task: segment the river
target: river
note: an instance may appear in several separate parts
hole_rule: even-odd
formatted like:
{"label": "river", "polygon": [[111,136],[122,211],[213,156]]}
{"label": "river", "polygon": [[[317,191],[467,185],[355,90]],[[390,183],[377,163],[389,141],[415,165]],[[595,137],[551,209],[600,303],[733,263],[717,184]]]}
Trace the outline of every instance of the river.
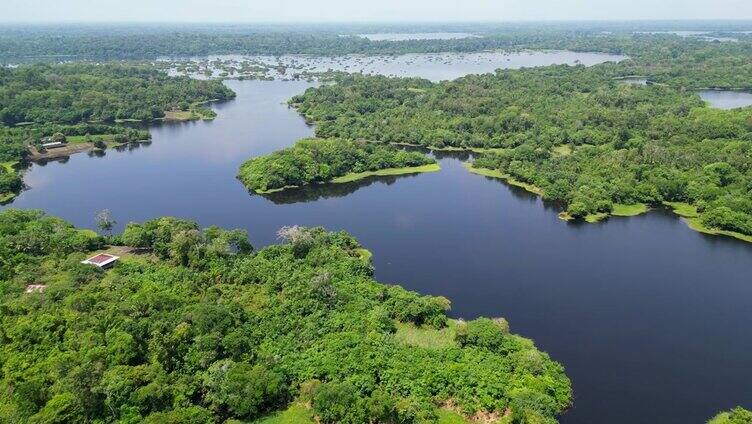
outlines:
{"label": "river", "polygon": [[348,230],[373,252],[377,280],[452,299],[454,317],[501,316],[508,318],[514,331],[535,340],[539,347],[564,364],[575,388],[574,407],[561,418],[566,424],[659,422],[665,424],[703,423],[717,411],[739,405],[752,406],[752,348],[752,244],[697,234],[669,212],[657,211],[634,218],[614,218],[602,224],[569,224],[557,219],[558,210],[530,194],[464,170],[465,154],[439,155],[441,172],[412,176],[383,178],[285,193],[267,198],[249,194],[235,176],[239,164],[249,157],[272,152],[314,132],[285,101],[313,84],[300,81],[227,81],[239,96],[233,101],[212,106],[219,116],[215,121],[165,124],[152,126],[153,142],[122,151],[108,150],[104,156],[73,155],[66,163],[33,164],[24,177],[29,188],[9,206],[21,208],[41,208],[81,226],[93,227],[95,212],[108,208],[123,227],[123,223],[170,215],[193,219],[203,224],[247,229],[256,247],[276,242],[275,231],[282,226],[294,224]]}

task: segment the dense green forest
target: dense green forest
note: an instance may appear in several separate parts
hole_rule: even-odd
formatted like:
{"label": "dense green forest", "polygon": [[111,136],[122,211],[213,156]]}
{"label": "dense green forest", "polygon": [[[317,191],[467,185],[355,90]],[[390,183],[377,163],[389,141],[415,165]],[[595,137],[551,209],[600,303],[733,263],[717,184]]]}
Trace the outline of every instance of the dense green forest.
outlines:
{"label": "dense green forest", "polygon": [[[687,43],[698,46],[713,44],[701,39],[686,38],[671,34],[650,34],[645,32],[693,28],[706,31],[711,35],[731,37],[744,41],[752,41],[752,35],[736,31],[750,30],[750,23],[744,21],[724,22],[673,23],[669,22],[589,23],[584,22],[577,25],[552,23],[456,24],[349,25],[345,24],[329,25],[262,25],[127,25],[50,25],[0,26],[0,60],[12,63],[29,60],[90,59],[154,59],[161,56],[203,56],[213,54],[280,55],[287,54],[335,55],[352,54],[390,54],[456,52],[474,52],[498,49],[512,50],[527,49],[568,49],[582,51],[605,51],[636,56],[660,43],[663,51],[673,55]],[[390,41],[372,41],[358,34],[384,32],[463,32],[477,35],[469,38]]]}
{"label": "dense green forest", "polygon": [[224,100],[234,97],[233,92],[217,81],[200,81],[183,77],[171,77],[150,67],[114,64],[99,65],[75,63],[71,64],[23,66],[15,68],[0,68],[0,121],[6,125],[14,125],[23,122],[72,124],[91,121],[111,122],[120,119],[132,119],[145,120],[163,117],[166,111],[176,109],[186,110],[191,104],[215,99]]}
{"label": "dense green forest", "polygon": [[728,412],[721,413],[709,421],[708,424],[752,424],[752,412],[751,412],[740,407],[738,407]]}
{"label": "dense green forest", "polygon": [[436,163],[435,160],[424,154],[417,152],[409,152],[389,146],[337,139],[306,139],[298,142],[293,146],[273,153],[269,155],[253,158],[241,165],[238,177],[249,189],[261,193],[276,191],[289,187],[297,187],[310,184],[326,182],[352,174],[361,174],[365,176],[370,172],[396,168],[413,168]]}
{"label": "dense green forest", "polygon": [[[353,75],[340,78],[336,84],[310,89],[290,101],[316,126],[318,137],[337,137],[391,143],[406,143],[435,148],[471,148],[490,149],[475,160],[474,167],[489,169],[543,193],[545,199],[563,204],[570,218],[601,217],[619,206],[639,204],[657,205],[667,201],[692,210],[697,226],[752,236],[752,108],[726,111],[707,108],[696,93],[683,87],[684,75],[676,74],[667,84],[631,85],[618,80],[635,71],[635,62],[620,64],[609,63],[588,68],[583,66],[560,66],[515,70],[500,70],[493,74],[468,76],[453,81],[434,83],[425,80]],[[724,85],[723,76],[712,85]],[[735,57],[729,63],[742,61]]]}
{"label": "dense green forest", "polygon": [[[249,422],[272,411],[303,406],[322,423],[434,423],[438,413],[497,416],[504,423],[556,423],[555,416],[571,403],[571,387],[562,367],[536,348],[531,341],[510,333],[506,320],[482,318],[469,322],[447,320],[448,299],[425,296],[374,281],[370,255],[349,234],[297,227],[280,229],[282,243],[254,252],[244,231],[199,227],[193,222],[164,217],[141,224],[129,223],[121,234],[105,238],[38,211],[8,210],[0,213],[0,422],[58,423],[111,422],[186,423]],[[107,272],[79,261],[106,247],[104,242],[140,248],[136,254],[116,245],[122,260]]]}

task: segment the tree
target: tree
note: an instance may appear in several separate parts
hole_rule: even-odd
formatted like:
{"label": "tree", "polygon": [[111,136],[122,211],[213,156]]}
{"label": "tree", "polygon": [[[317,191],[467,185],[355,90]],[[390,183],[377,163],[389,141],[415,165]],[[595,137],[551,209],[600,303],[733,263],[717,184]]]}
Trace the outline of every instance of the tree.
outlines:
{"label": "tree", "polygon": [[255,418],[262,412],[278,404],[285,399],[287,389],[281,377],[276,373],[260,365],[252,365],[245,363],[237,363],[228,360],[214,363],[205,374],[204,383],[207,389],[206,397],[216,412],[225,409],[234,416],[240,418]]}
{"label": "tree", "polygon": [[54,134],[53,134],[51,138],[53,142],[56,142],[65,143],[67,139],[65,135],[59,132],[58,132]]}
{"label": "tree", "polygon": [[97,213],[96,218],[97,227],[103,232],[109,235],[116,224],[116,222],[113,218],[111,213],[109,209],[105,209]]}

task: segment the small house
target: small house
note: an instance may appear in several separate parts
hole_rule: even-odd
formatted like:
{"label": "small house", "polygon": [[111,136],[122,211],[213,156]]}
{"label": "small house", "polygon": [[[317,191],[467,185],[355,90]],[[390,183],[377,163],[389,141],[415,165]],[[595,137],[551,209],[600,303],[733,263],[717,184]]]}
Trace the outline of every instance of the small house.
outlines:
{"label": "small house", "polygon": [[49,137],[44,137],[40,140],[41,146],[45,149],[52,149],[66,146],[67,142],[64,137],[62,138],[56,138],[51,136]]}
{"label": "small house", "polygon": [[48,143],[43,143],[42,146],[45,149],[52,149],[61,147],[66,146],[66,143],[62,142],[50,142]]}
{"label": "small house", "polygon": [[120,257],[104,253],[101,253],[85,260],[80,263],[92,265],[102,268],[107,268],[113,265],[120,259]]}

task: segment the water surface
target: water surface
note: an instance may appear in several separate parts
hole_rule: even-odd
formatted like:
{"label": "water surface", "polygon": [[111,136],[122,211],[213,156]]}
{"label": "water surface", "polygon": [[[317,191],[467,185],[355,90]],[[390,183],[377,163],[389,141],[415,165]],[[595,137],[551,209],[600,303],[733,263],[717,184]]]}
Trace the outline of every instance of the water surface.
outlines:
{"label": "water surface", "polygon": [[256,247],[275,242],[275,230],[286,225],[326,226],[329,230],[348,230],[373,252],[377,279],[429,294],[445,295],[452,300],[455,317],[502,316],[508,318],[514,331],[532,338],[565,367],[574,384],[575,406],[561,420],[568,424],[659,422],[665,424],[702,423],[716,412],[737,405],[752,406],[752,310],[751,245],[729,239],[707,237],[693,231],[671,214],[658,211],[640,217],[615,219],[596,225],[566,224],[557,218],[557,211],[538,198],[488,178],[468,173],[461,165],[468,155],[438,155],[442,171],[414,176],[378,178],[348,184],[325,186],[266,197],[248,194],[234,174],[247,157],[270,153],[314,132],[284,101],[312,85],[305,82],[229,81],[228,85],[238,93],[237,100],[212,106],[219,116],[215,121],[158,125],[151,129],[154,142],[121,151],[109,150],[103,157],[73,156],[65,163],[33,164],[25,179],[30,187],[11,206],[42,209],[85,227],[93,227],[96,212],[109,207],[121,228],[125,223],[169,215],[197,220],[200,224],[247,229]]}
{"label": "water surface", "polygon": [[384,33],[362,34],[358,36],[374,41],[396,41],[419,40],[446,40],[470,38],[477,37],[477,36],[469,33],[455,32],[431,32],[429,33]]}
{"label": "water surface", "polygon": [[[626,56],[602,53],[597,53],[562,51],[537,51],[503,52],[415,54],[397,55],[352,55],[325,57],[301,55],[266,56],[253,56],[219,55],[178,60],[173,59],[173,65],[191,64],[197,70],[186,72],[179,72],[176,65],[169,70],[172,75],[183,74],[201,78],[217,77],[224,71],[241,68],[245,64],[264,68],[264,72],[249,72],[246,76],[279,80],[287,80],[314,79],[313,74],[331,71],[339,71],[351,73],[376,74],[403,77],[422,77],[433,81],[450,80],[469,74],[479,74],[492,72],[498,69],[513,69],[561,64],[582,64],[588,66],[610,61],[617,62],[626,59]],[[244,76],[242,71],[229,75],[236,78]],[[162,61],[171,60],[163,57]]]}
{"label": "water surface", "polygon": [[713,107],[726,110],[744,107],[752,105],[752,92],[723,90],[703,90],[698,93],[702,99],[709,103]]}

